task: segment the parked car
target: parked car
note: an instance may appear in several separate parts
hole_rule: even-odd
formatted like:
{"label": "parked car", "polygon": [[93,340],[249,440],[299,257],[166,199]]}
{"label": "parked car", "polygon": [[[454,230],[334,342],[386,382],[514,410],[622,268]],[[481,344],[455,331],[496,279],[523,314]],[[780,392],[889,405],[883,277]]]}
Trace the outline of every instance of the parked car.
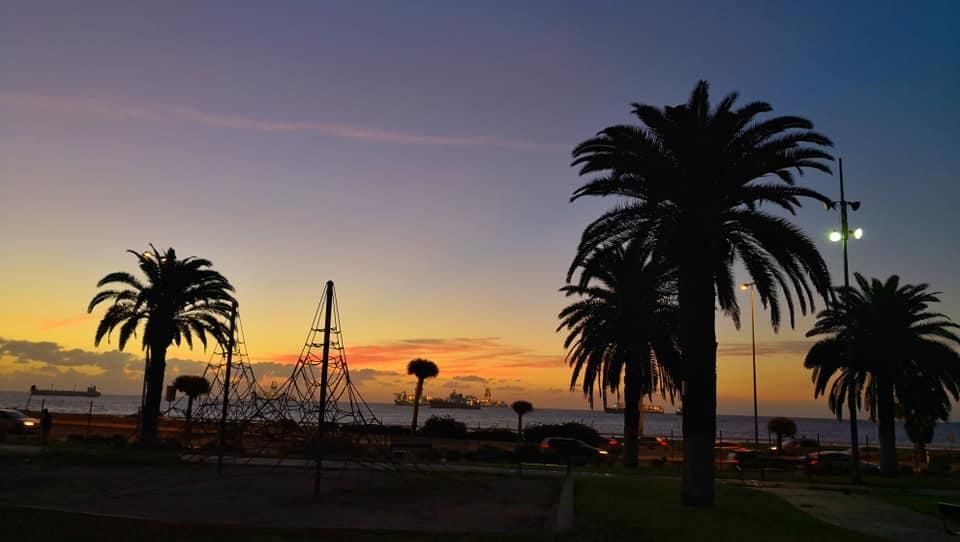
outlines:
{"label": "parked car", "polygon": [[561,437],[549,437],[542,440],[540,445],[541,453],[545,459],[560,460],[578,465],[583,465],[594,459],[608,457],[609,451],[588,444],[580,440],[571,438]]}
{"label": "parked car", "polygon": [[[802,455],[805,453],[819,449],[819,444],[816,439],[802,438],[796,439],[792,438],[783,439],[783,448],[782,453],[797,455]],[[770,450],[774,452],[778,452],[777,446],[775,445],[770,447]]]}
{"label": "parked car", "polygon": [[801,465],[803,462],[796,458],[773,455],[757,450],[752,450],[745,448],[740,448],[729,453],[725,462],[733,467],[747,468],[792,469]]}
{"label": "parked car", "polygon": [[[845,451],[824,451],[806,454],[805,463],[808,473],[815,474],[841,474],[850,472],[852,467],[852,462],[851,455]],[[860,471],[866,473],[879,473],[880,469],[878,464],[862,461],[860,463]]]}
{"label": "parked car", "polygon": [[0,409],[0,432],[11,433],[24,433],[35,432],[39,430],[39,420],[28,416],[14,409]]}
{"label": "parked car", "polygon": [[[643,449],[655,450],[662,448],[666,448],[669,446],[669,442],[666,437],[657,435],[659,436],[638,436],[638,448]],[[607,440],[605,448],[610,449],[621,448],[623,445],[623,437],[615,436]]]}

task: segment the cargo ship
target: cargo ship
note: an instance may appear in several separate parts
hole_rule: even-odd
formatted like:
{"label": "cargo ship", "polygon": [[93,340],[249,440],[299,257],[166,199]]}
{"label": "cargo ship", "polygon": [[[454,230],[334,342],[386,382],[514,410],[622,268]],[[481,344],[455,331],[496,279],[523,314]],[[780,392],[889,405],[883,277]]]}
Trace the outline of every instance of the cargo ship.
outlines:
{"label": "cargo ship", "polygon": [[101,397],[101,392],[97,390],[96,386],[88,386],[86,390],[67,390],[45,389],[38,389],[35,385],[31,385],[30,392],[31,395],[46,396],[62,396],[85,397]]}
{"label": "cargo ship", "polygon": [[493,400],[492,397],[491,391],[488,387],[485,390],[484,398],[479,400],[480,407],[487,408],[493,407],[496,408],[504,408],[508,406],[506,402],[501,400]]}
{"label": "cargo ship", "polygon": [[[395,405],[400,406],[414,406],[415,396],[413,395],[408,395],[404,390],[402,392],[395,394]],[[420,403],[422,405],[427,405],[428,401],[425,396],[421,396]]]}
{"label": "cargo ship", "polygon": [[432,398],[428,401],[431,408],[450,409],[481,409],[481,401],[474,396],[457,393],[454,389],[447,399]]}
{"label": "cargo ship", "polygon": [[[653,404],[645,404],[641,403],[640,408],[642,414],[664,414],[664,409],[662,406]],[[620,414],[624,413],[624,406],[618,402],[614,407],[606,406],[604,408],[604,412],[609,413]]]}

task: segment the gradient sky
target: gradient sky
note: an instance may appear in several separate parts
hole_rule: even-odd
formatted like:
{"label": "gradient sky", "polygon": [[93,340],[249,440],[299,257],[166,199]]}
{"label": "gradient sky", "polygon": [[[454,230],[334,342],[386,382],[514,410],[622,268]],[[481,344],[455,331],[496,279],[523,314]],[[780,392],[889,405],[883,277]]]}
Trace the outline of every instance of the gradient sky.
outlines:
{"label": "gradient sky", "polygon": [[[368,399],[382,401],[413,384],[401,373],[410,357],[428,356],[441,366],[441,378],[428,384],[428,393],[481,392],[485,380],[502,399],[526,398],[541,406],[583,407],[582,395],[570,391],[556,315],[565,302],[557,292],[583,226],[615,201],[567,201],[581,181],[569,166],[571,146],[610,124],[628,121],[629,102],[682,103],[698,78],[709,79],[715,97],[736,90],[744,100],[769,100],[777,113],[805,115],[833,140],[844,161],[849,196],[864,203],[850,221],[868,232],[851,246],[851,268],[877,277],[895,273],[943,292],[941,310],[960,320],[959,178],[960,3],[944,2],[700,3],[672,2],[364,2],[360,3],[246,2],[0,2],[0,389],[98,384],[109,394],[138,391],[139,350],[120,354],[92,346],[96,319],[83,314],[100,276],[135,264],[125,249],[175,246],[180,254],[208,257],[237,286],[250,354],[266,379],[281,378],[299,351],[325,280],[336,280],[349,360]],[[827,416],[825,401],[813,401],[808,372],[802,368],[809,318],[774,335],[765,317],[759,317],[761,413]],[[721,321],[719,381],[721,413],[749,413],[749,330]],[[811,203],[796,218],[818,240],[837,278],[839,250],[825,239],[837,216]],[[201,370],[209,351],[172,351],[171,373]],[[810,173],[809,186],[836,195],[836,178]]]}

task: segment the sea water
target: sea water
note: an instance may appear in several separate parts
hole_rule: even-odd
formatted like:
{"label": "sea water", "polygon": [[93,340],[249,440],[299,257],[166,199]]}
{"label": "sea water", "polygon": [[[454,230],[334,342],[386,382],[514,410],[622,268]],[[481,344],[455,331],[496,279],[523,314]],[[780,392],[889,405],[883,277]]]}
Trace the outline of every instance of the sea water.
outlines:
{"label": "sea water", "polygon": [[[125,395],[103,395],[97,398],[77,397],[31,396],[26,392],[0,391],[0,408],[26,408],[29,398],[29,409],[39,410],[41,403],[53,413],[87,413],[92,408],[93,414],[134,415],[139,409],[140,397]],[[524,425],[576,422],[585,424],[606,435],[618,435],[623,433],[623,415],[605,413],[601,410],[542,408],[524,415]],[[510,408],[485,408],[477,410],[451,409],[436,409],[424,406],[420,410],[420,423],[434,415],[451,417],[466,424],[468,428],[499,428],[516,429],[517,417]],[[793,419],[797,425],[798,437],[819,438],[823,444],[843,444],[849,442],[849,421],[832,418],[806,418],[798,417]],[[718,440],[749,441],[753,439],[754,431],[753,416],[717,415]],[[661,414],[645,414],[644,419],[644,434],[679,438],[682,434],[681,416],[668,412]],[[412,406],[372,403],[368,406],[375,416],[387,425],[408,425],[412,416]],[[960,423],[942,423],[937,425],[932,446],[946,448],[953,446],[951,440],[960,434]],[[861,420],[858,425],[861,442],[877,443],[877,425],[868,420]],[[765,431],[769,417],[759,416],[760,440],[767,443],[774,438]],[[896,424],[898,446],[911,446],[899,419]]]}

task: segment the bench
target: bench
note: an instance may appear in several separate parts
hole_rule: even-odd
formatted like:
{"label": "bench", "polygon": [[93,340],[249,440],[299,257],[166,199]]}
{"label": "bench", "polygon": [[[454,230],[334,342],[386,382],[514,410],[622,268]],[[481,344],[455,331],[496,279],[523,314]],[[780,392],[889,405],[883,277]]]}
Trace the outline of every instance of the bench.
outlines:
{"label": "bench", "polygon": [[939,513],[943,522],[945,532],[954,536],[960,536],[960,531],[955,527],[951,528],[951,523],[954,525],[960,525],[960,505],[942,502],[938,502],[938,507]]}

